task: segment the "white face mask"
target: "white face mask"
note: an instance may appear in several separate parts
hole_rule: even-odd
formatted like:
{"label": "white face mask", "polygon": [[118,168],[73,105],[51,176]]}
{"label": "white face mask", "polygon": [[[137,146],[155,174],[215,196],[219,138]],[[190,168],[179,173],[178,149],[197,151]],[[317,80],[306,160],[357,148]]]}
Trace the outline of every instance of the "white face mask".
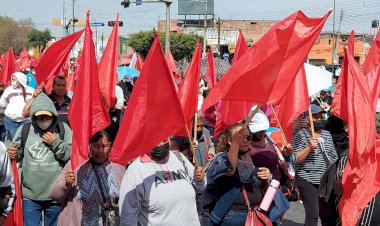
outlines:
{"label": "white face mask", "polygon": [[15,89],[19,88],[18,87],[18,85],[16,81],[11,81],[11,86]]}
{"label": "white face mask", "polygon": [[43,121],[36,121],[37,124],[40,129],[45,130],[49,128],[53,122],[53,119],[47,121],[41,122]]}

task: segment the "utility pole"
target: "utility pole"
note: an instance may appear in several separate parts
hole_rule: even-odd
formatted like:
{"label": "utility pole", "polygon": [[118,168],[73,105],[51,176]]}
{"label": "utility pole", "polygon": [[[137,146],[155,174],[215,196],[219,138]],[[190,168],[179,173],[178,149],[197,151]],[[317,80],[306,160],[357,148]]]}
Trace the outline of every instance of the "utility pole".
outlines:
{"label": "utility pole", "polygon": [[74,33],[75,29],[74,30],[75,22],[74,24],[75,12],[75,0],[73,0],[72,11],[73,18],[72,19],[72,24],[73,22],[72,27],[72,33]]}
{"label": "utility pole", "polygon": [[171,24],[170,17],[170,6],[172,2],[173,1],[169,0],[165,2],[166,6],[166,29],[165,46],[165,55],[168,56],[168,53],[170,49],[170,22]]}
{"label": "utility pole", "polygon": [[220,32],[221,28],[221,26],[220,22],[221,24],[220,17],[218,17],[218,41],[217,50],[218,48],[219,58],[221,54],[220,47],[220,36],[221,30]]}
{"label": "utility pole", "polygon": [[335,71],[334,62],[335,58],[334,47],[335,31],[335,12],[336,4],[336,0],[334,0],[333,5],[333,24],[332,39],[332,43],[331,41],[332,47],[332,73],[334,77],[335,75]]}
{"label": "utility pole", "polygon": [[[341,13],[339,23],[337,34],[335,44],[334,50],[335,48],[334,55],[335,56],[337,56],[338,48],[339,45],[338,42],[340,35],[341,24],[343,17],[343,10],[341,10]],[[339,64],[339,61],[338,62]]]}
{"label": "utility pole", "polygon": [[208,4],[208,0],[206,0],[204,1],[205,5],[205,11],[204,26],[204,33],[203,48],[203,57],[207,56],[206,55],[206,51],[207,35],[207,16]]}
{"label": "utility pole", "polygon": [[63,0],[63,23],[62,21],[63,29],[63,33],[64,37],[67,36],[66,20],[66,7],[65,9],[66,4],[65,1],[67,0]]}

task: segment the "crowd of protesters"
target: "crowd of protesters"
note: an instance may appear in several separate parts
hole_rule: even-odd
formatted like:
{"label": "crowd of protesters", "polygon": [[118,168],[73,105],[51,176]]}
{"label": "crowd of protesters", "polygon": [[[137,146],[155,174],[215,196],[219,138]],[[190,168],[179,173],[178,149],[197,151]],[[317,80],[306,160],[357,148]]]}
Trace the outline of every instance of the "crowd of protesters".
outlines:
{"label": "crowd of protesters", "polygon": [[[72,171],[70,161],[72,137],[68,115],[71,94],[66,90],[66,78],[62,76],[54,77],[51,93],[36,87],[30,75],[20,72],[12,74],[11,86],[0,85],[0,177],[1,205],[0,226],[12,211],[15,199],[22,199],[24,226],[45,225],[193,225],[213,226],[245,225],[248,209],[257,209],[271,220],[273,226],[278,224],[290,206],[279,208],[275,200],[279,197],[284,203],[302,201],[305,211],[305,226],[317,226],[319,218],[323,226],[340,225],[338,203],[342,193],[342,174],[348,159],[348,142],[347,125],[340,119],[330,114],[333,95],[331,89],[321,91],[310,107],[310,115],[306,112],[298,117],[294,123],[291,142],[279,146],[268,134],[270,128],[269,117],[262,106],[251,119],[231,125],[218,136],[214,136],[216,109],[203,113],[199,112],[195,118],[197,127],[193,133],[194,141],[186,137],[173,136],[162,141],[148,153],[123,166],[109,161],[108,157],[130,95],[133,90],[133,79],[128,75],[124,76],[115,89],[117,101],[114,107],[110,109],[109,114],[112,123],[107,129],[97,132],[89,141],[88,160]],[[379,194],[372,199],[363,212],[357,225],[380,225],[380,217],[374,213],[379,212]],[[259,208],[273,181],[281,183],[274,200],[267,210]],[[19,163],[22,197],[16,197],[10,160],[15,160]],[[201,78],[198,108],[202,105],[207,88],[207,82]],[[5,139],[11,142],[8,148],[4,146]],[[380,126],[377,119],[377,133]],[[295,176],[290,172],[295,168]]]}

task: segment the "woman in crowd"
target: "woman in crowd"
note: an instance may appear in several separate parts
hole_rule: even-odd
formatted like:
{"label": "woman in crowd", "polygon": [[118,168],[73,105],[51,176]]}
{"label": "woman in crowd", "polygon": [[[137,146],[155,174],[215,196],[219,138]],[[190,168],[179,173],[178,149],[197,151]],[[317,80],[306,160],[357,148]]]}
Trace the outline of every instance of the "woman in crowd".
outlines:
{"label": "woman in crowd", "polygon": [[123,179],[120,191],[120,198],[119,205],[121,209],[120,213],[121,225],[130,226],[142,225],[167,226],[173,226],[177,225],[186,226],[195,226],[200,224],[196,206],[196,193],[200,193],[205,187],[204,172],[202,168],[195,168],[179,151],[169,151],[169,143],[165,140],[155,147],[147,154],[138,158],[130,164]]}
{"label": "woman in crowd", "polygon": [[256,168],[253,164],[252,159],[249,154],[249,130],[241,124],[234,124],[225,130],[220,137],[218,145],[216,149],[218,153],[212,161],[207,169],[207,188],[203,195],[203,224],[206,226],[210,225],[237,226],[244,225],[247,217],[247,207],[242,188],[244,186],[247,192],[249,200],[253,207],[260,204],[264,196],[264,190],[268,183],[268,181],[272,176],[268,168]]}
{"label": "woman in crowd", "polygon": [[324,112],[318,105],[311,104],[311,109],[314,127],[315,137],[311,136],[311,125],[310,120],[306,118],[309,128],[302,128],[293,136],[292,145],[294,149],[293,160],[296,165],[298,174],[297,179],[298,186],[303,202],[306,215],[305,216],[305,226],[318,226],[319,208],[319,197],[318,190],[321,178],[330,164],[337,160],[337,155],[331,135],[328,131],[324,130],[324,125],[323,116]]}
{"label": "woman in crowd", "polygon": [[5,108],[5,112],[4,125],[6,130],[8,134],[8,139],[13,140],[14,135],[19,126],[30,121],[22,116],[23,109],[27,102],[33,97],[34,89],[31,87],[27,86],[27,79],[26,75],[20,72],[16,72],[12,74],[11,85],[5,89],[3,94],[0,99],[0,108]]}
{"label": "woman in crowd", "polygon": [[104,131],[98,131],[89,141],[89,160],[80,166],[73,172],[71,169],[71,164],[69,161],[52,186],[50,192],[52,199],[64,205],[58,219],[58,225],[102,225],[105,219],[104,210],[107,209],[113,210],[118,213],[117,207],[119,196],[119,190],[122,177],[126,168],[118,164],[113,163],[108,160],[110,150],[109,135]]}
{"label": "woman in crowd", "polygon": [[[276,151],[276,146],[267,139],[266,132],[269,127],[269,121],[265,114],[261,111],[258,111],[255,115],[251,121],[248,126],[251,133],[252,133],[251,138],[250,156],[251,154],[253,164],[258,167],[265,167],[269,169],[273,175],[273,179],[280,181],[281,177],[281,167],[280,163],[281,163],[278,153]],[[292,151],[292,148],[290,144],[287,144],[283,150],[286,155],[291,155]]]}

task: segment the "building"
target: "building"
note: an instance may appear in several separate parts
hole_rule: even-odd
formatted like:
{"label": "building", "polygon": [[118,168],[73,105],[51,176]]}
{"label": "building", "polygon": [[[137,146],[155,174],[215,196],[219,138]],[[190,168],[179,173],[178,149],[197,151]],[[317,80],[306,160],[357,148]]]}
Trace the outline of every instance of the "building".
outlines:
{"label": "building", "polygon": [[[213,50],[213,52],[218,52],[222,55],[225,53],[234,53],[239,33],[239,29],[241,29],[249,46],[254,43],[264,35],[270,28],[279,21],[265,20],[220,20],[220,28],[217,20],[211,19],[207,21],[208,26],[207,33],[207,43]],[[318,65],[332,65],[332,55],[333,47],[336,37],[333,41],[332,32],[323,32],[313,46],[308,56],[308,59],[311,64]],[[354,57],[360,65],[363,64],[365,59],[372,44],[374,36],[366,34],[355,34],[354,45]],[[174,32],[194,33],[203,36],[204,29],[203,27],[204,21],[199,19],[197,20],[172,20],[170,30]],[[341,33],[338,40],[337,51],[334,64],[339,66],[343,60],[343,49],[348,43],[350,33]],[[165,32],[165,20],[158,21],[157,30],[160,32]],[[218,37],[220,40],[220,50],[217,49],[218,41]]]}

